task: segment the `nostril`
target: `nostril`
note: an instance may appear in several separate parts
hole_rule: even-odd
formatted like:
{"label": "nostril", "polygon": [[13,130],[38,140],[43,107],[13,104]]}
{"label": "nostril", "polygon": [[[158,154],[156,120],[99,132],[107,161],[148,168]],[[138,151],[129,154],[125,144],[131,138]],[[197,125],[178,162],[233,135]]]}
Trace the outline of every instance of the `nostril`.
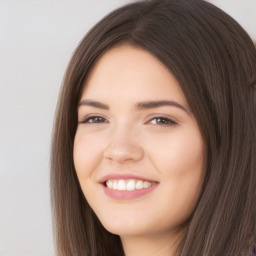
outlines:
{"label": "nostril", "polygon": [[110,160],[118,162],[137,161],[141,159],[143,156],[143,149],[140,147],[130,145],[126,144],[128,145],[121,145],[119,148],[118,145],[112,146],[112,147],[105,150],[104,154],[104,158]]}

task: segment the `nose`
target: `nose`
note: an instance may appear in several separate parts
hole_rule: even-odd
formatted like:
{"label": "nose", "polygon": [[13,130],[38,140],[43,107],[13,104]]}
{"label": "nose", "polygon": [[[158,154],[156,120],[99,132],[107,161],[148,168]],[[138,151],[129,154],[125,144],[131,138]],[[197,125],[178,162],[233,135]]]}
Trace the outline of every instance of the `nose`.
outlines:
{"label": "nose", "polygon": [[122,163],[137,161],[141,160],[143,158],[144,152],[142,145],[141,146],[138,139],[134,134],[133,130],[126,127],[127,128],[120,129],[117,131],[113,132],[114,134],[109,138],[109,142],[104,152],[104,158],[115,162]]}

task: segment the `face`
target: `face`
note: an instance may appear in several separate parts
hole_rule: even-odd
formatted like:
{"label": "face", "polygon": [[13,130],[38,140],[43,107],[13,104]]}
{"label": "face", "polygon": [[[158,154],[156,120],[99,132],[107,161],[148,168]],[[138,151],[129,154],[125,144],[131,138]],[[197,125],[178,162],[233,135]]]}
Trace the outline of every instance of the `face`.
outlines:
{"label": "face", "polygon": [[155,57],[145,50],[126,45],[122,45],[114,48],[105,53],[97,62],[86,81],[78,109],[78,124],[74,144],[74,164],[81,187],[88,202],[105,228],[111,232],[123,236],[136,236],[165,234],[169,235],[176,231],[190,216],[198,199],[201,190],[204,174],[204,146],[201,133],[178,82],[169,70]]}

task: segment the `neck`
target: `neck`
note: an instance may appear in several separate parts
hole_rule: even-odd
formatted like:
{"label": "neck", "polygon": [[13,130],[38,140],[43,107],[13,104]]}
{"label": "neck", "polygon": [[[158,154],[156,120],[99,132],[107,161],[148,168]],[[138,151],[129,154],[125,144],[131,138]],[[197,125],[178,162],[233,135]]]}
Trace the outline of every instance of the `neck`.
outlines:
{"label": "neck", "polygon": [[121,239],[123,246],[125,254],[125,256],[142,256],[140,255],[147,256],[175,256],[176,254],[177,249],[182,238],[182,232],[179,232],[174,235],[159,234],[155,235],[139,236],[122,236]]}

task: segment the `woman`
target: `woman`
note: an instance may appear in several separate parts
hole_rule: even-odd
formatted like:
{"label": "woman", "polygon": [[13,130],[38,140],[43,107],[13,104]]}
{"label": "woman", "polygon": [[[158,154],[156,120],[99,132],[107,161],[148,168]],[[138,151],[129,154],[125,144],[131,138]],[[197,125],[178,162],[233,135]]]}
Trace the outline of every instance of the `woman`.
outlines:
{"label": "woman", "polygon": [[200,0],[151,0],[130,4],[111,13],[97,24],[80,43],[71,60],[65,78],[58,105],[52,149],[52,166],[51,181],[57,250],[57,255],[193,255],[253,255],[253,242],[255,238],[255,183],[256,179],[255,110],[256,55],[254,44],[245,31],[229,16],[211,4]]}

